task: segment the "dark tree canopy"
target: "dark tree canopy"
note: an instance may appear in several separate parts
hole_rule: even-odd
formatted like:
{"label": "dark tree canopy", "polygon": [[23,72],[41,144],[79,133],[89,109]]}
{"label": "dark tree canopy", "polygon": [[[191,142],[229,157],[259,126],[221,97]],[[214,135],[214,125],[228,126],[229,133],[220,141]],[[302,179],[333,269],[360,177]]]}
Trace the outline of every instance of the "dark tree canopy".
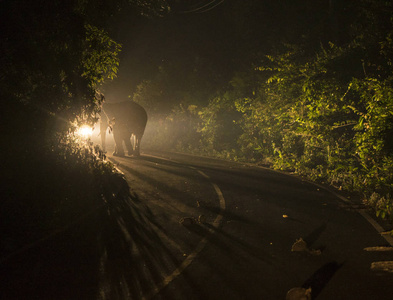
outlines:
{"label": "dark tree canopy", "polygon": [[105,80],[115,78],[119,63],[118,55],[122,47],[109,36],[108,31],[112,31],[115,25],[111,25],[119,14],[123,11],[128,11],[132,17],[140,15],[149,15],[153,16],[165,13],[167,9],[166,1],[81,1],[52,1],[47,0],[35,1],[20,1],[1,1],[1,42],[0,51],[3,65],[0,86],[2,93],[3,105],[7,105],[13,102],[29,106],[29,110],[41,110],[50,115],[59,114],[59,118],[72,122],[79,118],[93,117],[96,109],[96,103],[95,92]]}

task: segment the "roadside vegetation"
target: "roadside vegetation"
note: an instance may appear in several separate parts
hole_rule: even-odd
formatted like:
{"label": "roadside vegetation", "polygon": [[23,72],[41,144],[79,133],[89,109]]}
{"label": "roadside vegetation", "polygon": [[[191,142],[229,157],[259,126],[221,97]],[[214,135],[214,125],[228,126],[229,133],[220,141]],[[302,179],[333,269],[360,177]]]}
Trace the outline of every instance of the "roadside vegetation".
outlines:
{"label": "roadside vegetation", "polygon": [[[122,18],[140,25],[126,30],[128,39],[146,34],[143,30],[146,23],[163,38],[142,38],[144,45],[129,42],[128,47],[142,48],[134,59],[143,71],[135,67],[132,84],[126,81],[130,97],[145,107],[149,114],[148,126],[142,142],[142,148],[173,150],[270,165],[277,169],[294,171],[313,180],[327,183],[342,189],[363,194],[366,204],[375,209],[377,216],[393,220],[393,39],[392,2],[379,0],[341,1],[246,1],[226,1],[218,7],[201,14],[176,14],[176,9],[190,12],[188,1],[91,0],[53,1],[7,0],[0,3],[1,29],[0,112],[1,132],[0,256],[12,253],[24,245],[62,228],[92,210],[125,197],[132,197],[124,186],[124,181],[111,164],[101,160],[103,153],[97,148],[79,139],[75,134],[77,128],[83,124],[93,125],[97,120],[102,99],[97,92],[105,92],[105,84],[121,75],[120,52],[128,50],[115,39]],[[170,15],[169,22],[160,23],[155,17]],[[177,26],[178,18],[185,26]],[[189,1],[196,6],[200,1]]]}
{"label": "roadside vegetation", "polygon": [[[301,39],[284,44],[267,54],[261,55],[255,50],[251,63],[235,70],[221,88],[208,95],[205,102],[198,100],[198,93],[190,95],[179,90],[177,94],[171,93],[164,86],[166,72],[160,72],[155,81],[141,83],[132,97],[148,107],[155,107],[153,100],[168,94],[179,100],[165,116],[157,114],[151,109],[151,119],[144,143],[146,147],[184,151],[240,161],[246,161],[269,165],[276,169],[293,171],[316,181],[326,183],[340,189],[359,193],[365,199],[364,203],[375,210],[377,216],[393,221],[393,67],[393,26],[392,3],[385,1],[360,1],[354,6],[344,1],[315,22]],[[209,86],[204,84],[199,88],[208,92]],[[160,90],[161,94],[153,95],[151,90]],[[339,30],[333,30],[336,24],[341,26]],[[247,16],[256,16],[249,12]],[[194,86],[196,81],[190,80]]]}
{"label": "roadside vegetation", "polygon": [[78,226],[78,220],[98,209],[108,210],[108,204],[132,197],[125,181],[109,162],[103,161],[103,152],[77,136],[76,131],[82,124],[93,125],[97,120],[102,98],[96,96],[103,83],[114,79],[118,70],[121,45],[112,39],[109,32],[113,31],[113,21],[119,11],[127,10],[130,16],[138,19],[142,15],[156,16],[164,13],[166,9],[165,1],[110,1],[47,1],[7,1],[1,1],[1,37],[0,49],[2,66],[0,76],[1,149],[0,240],[0,260],[17,252],[25,246],[63,230],[71,225]]}

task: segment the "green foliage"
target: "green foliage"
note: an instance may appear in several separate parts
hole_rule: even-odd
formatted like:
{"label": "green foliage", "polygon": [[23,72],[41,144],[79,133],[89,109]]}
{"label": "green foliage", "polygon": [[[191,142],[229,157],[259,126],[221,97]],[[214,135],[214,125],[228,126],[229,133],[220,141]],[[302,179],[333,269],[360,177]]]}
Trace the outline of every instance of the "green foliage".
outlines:
{"label": "green foliage", "polygon": [[389,219],[393,222],[393,199],[391,199],[390,193],[385,196],[379,196],[381,195],[375,192],[374,192],[368,198],[364,200],[364,203],[369,206],[375,208],[377,217],[381,217],[383,219]]}
{"label": "green foliage", "polygon": [[109,79],[113,80],[116,76],[118,70],[119,62],[118,54],[120,53],[121,45],[113,41],[106,32],[90,25],[85,25],[86,33],[86,44],[82,59],[83,63],[83,71],[82,76],[89,79],[91,81],[90,85],[96,88],[99,84],[103,83],[105,79]]}
{"label": "green foliage", "polygon": [[[192,151],[231,159],[252,161],[260,163],[270,163],[275,168],[295,171],[314,180],[326,182],[341,188],[362,193],[366,199],[373,198],[366,203],[375,208],[378,216],[385,218],[392,218],[393,173],[393,96],[392,56],[393,42],[391,2],[363,0],[355,7],[342,4],[345,9],[350,7],[355,18],[348,18],[346,32],[336,38],[341,42],[336,44],[325,39],[318,48],[310,47],[313,41],[307,40],[292,45],[287,44],[254,62],[250,68],[234,73],[225,90],[219,90],[206,104],[197,106],[199,111],[180,135],[171,135],[170,127],[162,136],[173,137],[180,143],[173,142],[177,150]],[[168,120],[174,124],[184,116],[184,111],[175,111]],[[199,143],[184,142],[193,138]],[[336,20],[343,17],[337,12]]]}
{"label": "green foliage", "polygon": [[[362,192],[367,196],[374,191],[385,193],[392,193],[392,146],[390,141],[392,134],[393,115],[391,78],[355,78],[360,75],[354,65],[352,77],[344,75],[348,70],[341,71],[342,66],[338,63],[354,53],[358,54],[358,48],[352,44],[345,48],[341,48],[331,45],[330,49],[323,49],[318,55],[301,64],[295,64],[299,60],[290,53],[274,58],[269,56],[269,60],[275,64],[273,68],[258,68],[262,71],[275,72],[263,85],[268,100],[258,100],[266,107],[270,101],[282,104],[270,113],[281,125],[274,128],[276,135],[280,137],[278,141],[272,141],[270,146],[273,150],[273,165],[278,168],[292,169],[315,180],[324,180],[347,189]],[[377,214],[383,217],[390,215],[390,207],[385,205],[383,209],[379,205]]]}
{"label": "green foliage", "polygon": [[393,132],[393,104],[391,78],[384,81],[373,79],[367,79],[360,81],[354,81],[354,88],[360,97],[361,107],[357,108],[351,107],[360,118],[356,127],[356,133],[354,140],[356,147],[356,154],[364,172],[364,186],[370,189],[384,190],[391,191],[393,180],[392,174],[393,166],[393,149],[391,139]]}
{"label": "green foliage", "polygon": [[96,116],[102,99],[95,94],[104,81],[115,78],[119,63],[120,44],[111,39],[105,26],[114,15],[130,3],[135,14],[155,15],[168,10],[165,1],[126,1],[76,0],[64,1],[50,0],[30,1],[26,0],[14,1],[1,1],[0,15],[2,20],[2,29],[0,37],[0,50],[2,65],[0,72],[1,155],[3,162],[0,177],[3,186],[0,191],[0,256],[4,254],[3,239],[10,239],[20,247],[69,224],[80,216],[115,199],[118,195],[129,196],[129,189],[124,179],[116,172],[111,164],[101,160],[103,153],[89,145],[83,145],[71,137],[76,125],[87,122],[91,124],[97,120]]}
{"label": "green foliage", "polygon": [[150,1],[116,1],[86,0],[64,1],[23,1],[2,1],[1,14],[4,26],[1,37],[0,51],[4,67],[1,71],[1,80],[0,85],[2,96],[7,102],[16,101],[31,105],[32,109],[45,111],[49,114],[54,114],[66,121],[65,126],[56,130],[66,130],[75,121],[93,123],[101,101],[95,97],[96,90],[106,81],[114,79],[118,70],[121,46],[110,37],[106,29],[114,29],[109,24],[122,9],[134,14],[158,15],[168,10],[168,6],[164,0]]}
{"label": "green foliage", "polygon": [[219,153],[225,152],[230,149],[233,149],[235,153],[238,149],[237,139],[241,133],[241,130],[237,122],[239,119],[240,115],[237,111],[230,98],[230,95],[226,94],[225,96],[212,99],[208,105],[199,112],[199,115],[202,121],[199,130],[202,135],[204,143],[204,147],[208,152]]}

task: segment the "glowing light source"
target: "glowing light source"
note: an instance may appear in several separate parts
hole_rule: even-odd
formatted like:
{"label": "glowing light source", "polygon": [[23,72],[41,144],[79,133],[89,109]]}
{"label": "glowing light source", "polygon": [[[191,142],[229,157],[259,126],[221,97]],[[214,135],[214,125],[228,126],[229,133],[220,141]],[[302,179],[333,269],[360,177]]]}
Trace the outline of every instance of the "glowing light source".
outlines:
{"label": "glowing light source", "polygon": [[93,129],[91,127],[87,125],[83,125],[77,129],[76,134],[82,138],[87,139],[91,137],[92,135]]}

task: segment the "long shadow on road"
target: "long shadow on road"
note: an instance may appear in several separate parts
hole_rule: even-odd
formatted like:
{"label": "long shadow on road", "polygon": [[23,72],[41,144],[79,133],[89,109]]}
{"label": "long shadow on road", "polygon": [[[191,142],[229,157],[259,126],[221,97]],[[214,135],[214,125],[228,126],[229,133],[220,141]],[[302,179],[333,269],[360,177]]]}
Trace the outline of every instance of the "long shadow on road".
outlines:
{"label": "long shadow on road", "polygon": [[163,243],[156,232],[151,212],[134,196],[111,202],[106,206],[91,214],[78,224],[28,250],[2,263],[0,273],[0,299],[141,299],[144,294],[148,293],[170,273],[179,263]]}

